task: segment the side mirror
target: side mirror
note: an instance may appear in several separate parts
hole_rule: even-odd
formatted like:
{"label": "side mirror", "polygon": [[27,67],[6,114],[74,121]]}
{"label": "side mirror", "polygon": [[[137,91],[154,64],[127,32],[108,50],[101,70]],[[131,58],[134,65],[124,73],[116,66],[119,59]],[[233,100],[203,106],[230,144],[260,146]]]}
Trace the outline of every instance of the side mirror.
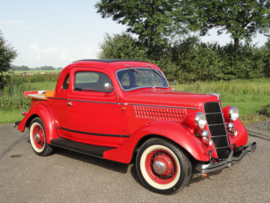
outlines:
{"label": "side mirror", "polygon": [[105,90],[109,91],[114,88],[113,87],[110,83],[105,83],[104,86]]}

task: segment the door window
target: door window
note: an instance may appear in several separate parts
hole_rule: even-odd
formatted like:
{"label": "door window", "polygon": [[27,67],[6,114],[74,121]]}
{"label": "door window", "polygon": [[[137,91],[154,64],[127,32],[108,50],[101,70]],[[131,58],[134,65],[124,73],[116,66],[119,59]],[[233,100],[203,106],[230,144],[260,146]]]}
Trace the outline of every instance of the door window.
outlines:
{"label": "door window", "polygon": [[112,92],[113,90],[114,89],[106,90],[104,85],[109,82],[112,86],[112,83],[109,77],[105,74],[98,72],[89,72],[83,71],[81,72],[77,72],[75,75],[74,90],[77,91],[85,91],[104,92]]}
{"label": "door window", "polygon": [[62,86],[62,89],[68,89],[69,85],[69,74],[68,74],[65,79]]}

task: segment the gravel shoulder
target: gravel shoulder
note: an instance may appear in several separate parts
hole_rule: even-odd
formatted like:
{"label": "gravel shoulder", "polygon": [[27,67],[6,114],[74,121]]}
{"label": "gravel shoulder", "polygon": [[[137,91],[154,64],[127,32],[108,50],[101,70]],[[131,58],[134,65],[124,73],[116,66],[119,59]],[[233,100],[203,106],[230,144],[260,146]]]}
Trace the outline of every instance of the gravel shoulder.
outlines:
{"label": "gravel shoulder", "polygon": [[264,120],[264,121],[253,123],[245,126],[247,130],[249,135],[251,136],[258,137],[265,140],[269,140],[270,142],[270,120]]}

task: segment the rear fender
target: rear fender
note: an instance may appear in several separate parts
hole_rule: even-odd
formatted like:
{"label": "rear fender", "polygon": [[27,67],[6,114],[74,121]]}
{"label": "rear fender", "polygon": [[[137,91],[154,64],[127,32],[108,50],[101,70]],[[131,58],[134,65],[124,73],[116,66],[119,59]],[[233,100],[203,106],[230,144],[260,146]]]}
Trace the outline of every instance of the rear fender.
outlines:
{"label": "rear fender", "polygon": [[42,120],[44,124],[46,133],[47,143],[50,144],[51,140],[57,138],[58,138],[58,136],[55,125],[54,120],[51,113],[46,105],[42,104],[39,104],[30,109],[30,110],[23,119],[18,126],[18,131],[19,129],[22,133],[26,129],[24,128],[29,126],[31,121],[36,117],[40,117]]}
{"label": "rear fender", "polygon": [[110,160],[126,163],[130,163],[135,149],[137,144],[148,135],[158,135],[159,137],[163,137],[171,140],[182,147],[196,159],[200,161],[209,161],[209,155],[207,155],[208,149],[201,141],[200,139],[190,132],[186,128],[179,124],[175,122],[169,121],[152,121],[145,124],[132,134],[121,146],[116,149],[114,149],[104,152],[103,157]]}

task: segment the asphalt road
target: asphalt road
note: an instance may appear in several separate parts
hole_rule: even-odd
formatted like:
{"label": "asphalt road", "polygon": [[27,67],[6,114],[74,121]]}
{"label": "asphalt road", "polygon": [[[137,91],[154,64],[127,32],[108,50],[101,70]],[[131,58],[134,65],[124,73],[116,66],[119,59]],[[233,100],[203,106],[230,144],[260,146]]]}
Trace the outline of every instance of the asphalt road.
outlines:
{"label": "asphalt road", "polygon": [[[13,202],[48,202],[52,203],[59,202],[160,202],[235,202],[264,202],[270,202],[270,141],[266,139],[251,136],[249,141],[257,141],[257,149],[250,159],[247,155],[239,164],[233,166],[231,170],[227,168],[219,172],[211,174],[205,179],[195,172],[189,184],[181,191],[174,195],[160,195],[149,191],[143,187],[137,175],[134,164],[126,165],[96,158],[80,154],[66,150],[60,149],[53,155],[46,157],[39,157],[33,151],[30,145],[28,135],[28,131],[21,133],[10,124],[0,125],[0,203]],[[12,155],[22,155],[17,157]]]}

